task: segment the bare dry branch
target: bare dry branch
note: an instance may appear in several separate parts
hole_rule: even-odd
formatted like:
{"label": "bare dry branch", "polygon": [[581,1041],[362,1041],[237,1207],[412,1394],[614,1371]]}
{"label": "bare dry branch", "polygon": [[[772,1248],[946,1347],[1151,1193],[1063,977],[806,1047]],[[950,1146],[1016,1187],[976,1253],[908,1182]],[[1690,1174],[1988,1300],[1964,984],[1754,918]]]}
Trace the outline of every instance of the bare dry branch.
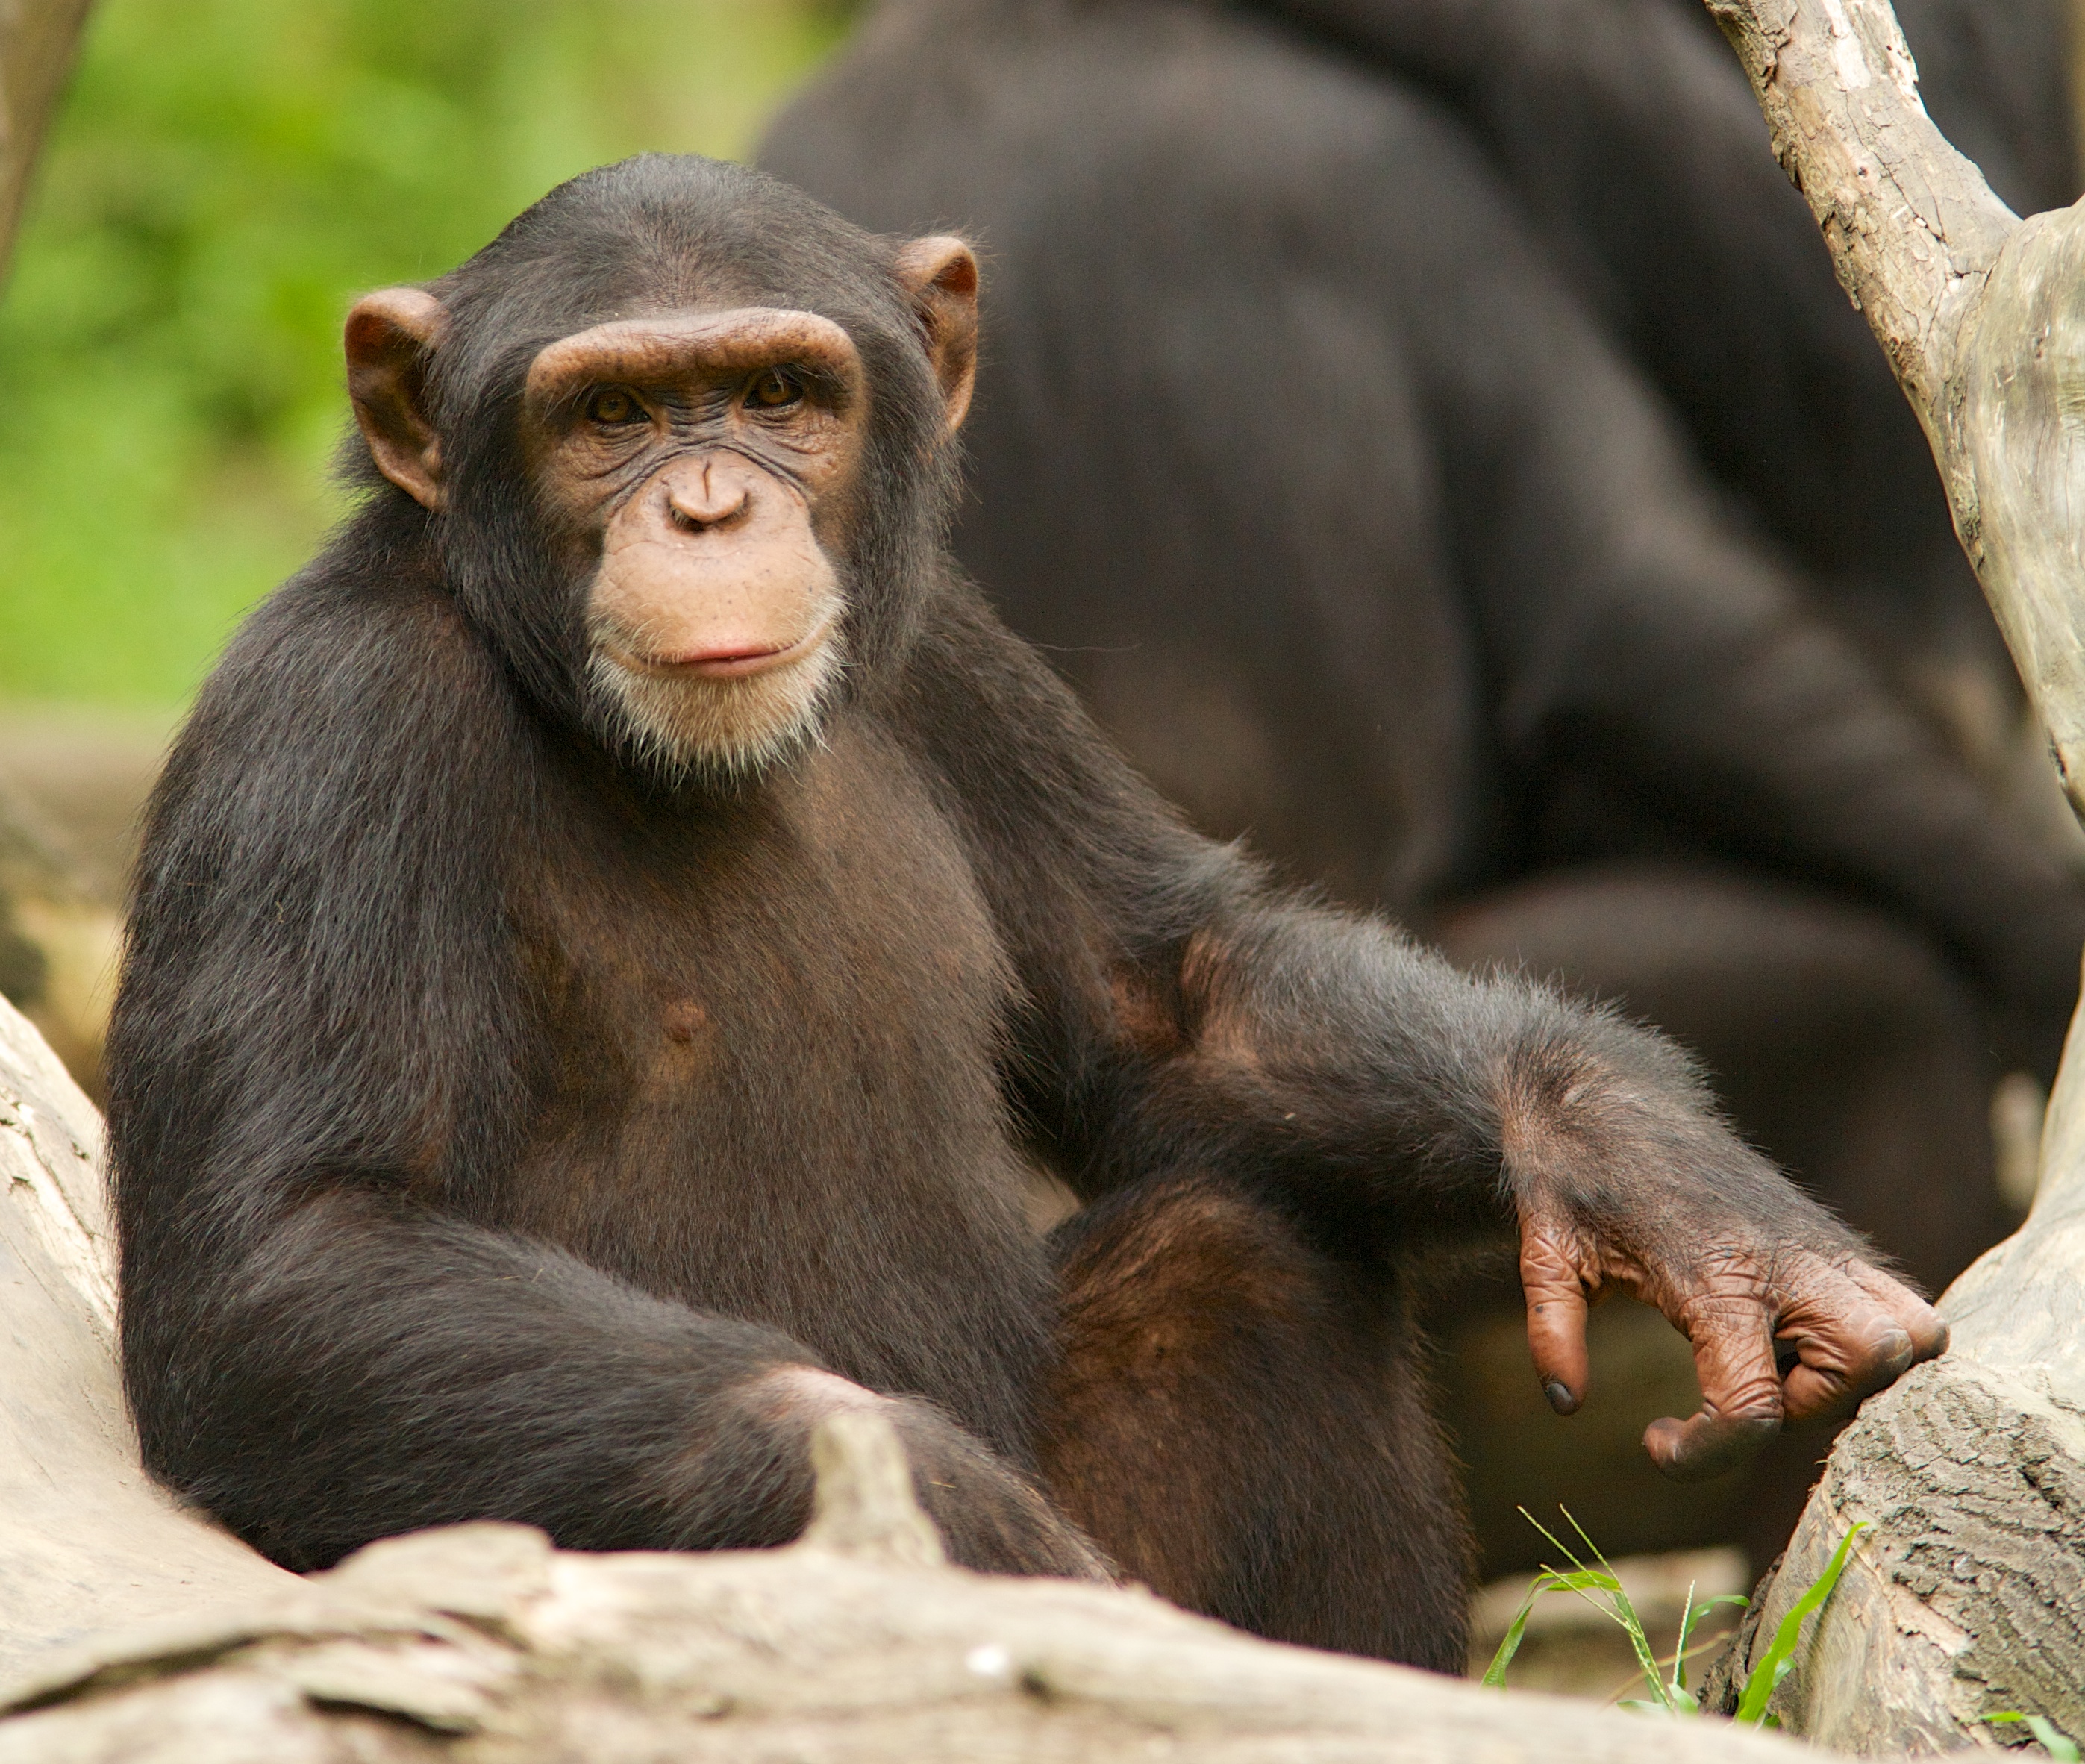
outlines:
{"label": "bare dry branch", "polygon": [[[2074,1023],[2045,1137],[2040,1193],[2026,1225],[1963,1276],[1941,1301],[1955,1329],[1951,1351],[1870,1402],[1837,1448],[1764,1606],[1752,1657],[1856,1520],[1873,1528],[1777,1703],[1788,1724],[1829,1745],[1870,1753],[1991,1743],[1981,1718],[2008,1707],[2045,1715],[2075,1734],[2085,1728],[2085,1030]],[[1887,0],[1706,0],[1751,76],[1780,159],[1816,216],[1842,284],[1868,319],[1930,439],[1962,540],[2047,730],[2074,809],[2085,812],[2085,213],[2078,208],[2019,221],[1926,117],[1909,52]]]}
{"label": "bare dry branch", "polygon": [[21,216],[30,176],[70,67],[91,0],[0,0],[0,275],[4,275],[13,239]]}

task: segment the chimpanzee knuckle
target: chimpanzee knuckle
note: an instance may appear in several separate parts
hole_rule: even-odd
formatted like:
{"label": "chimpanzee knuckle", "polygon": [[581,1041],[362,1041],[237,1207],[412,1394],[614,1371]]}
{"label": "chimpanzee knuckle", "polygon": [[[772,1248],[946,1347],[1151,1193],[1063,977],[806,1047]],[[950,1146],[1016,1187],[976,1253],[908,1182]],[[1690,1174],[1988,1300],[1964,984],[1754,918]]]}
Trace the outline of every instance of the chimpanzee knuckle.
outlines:
{"label": "chimpanzee knuckle", "polygon": [[1560,1287],[1576,1290],[1583,1284],[1588,1262],[1582,1246],[1568,1244],[1550,1230],[1531,1230],[1523,1236],[1520,1252],[1520,1268],[1523,1285],[1531,1291],[1538,1287]]}
{"label": "chimpanzee knuckle", "polygon": [[1765,1369],[1744,1376],[1715,1394],[1713,1401],[1705,1392],[1705,1406],[1711,1406],[1718,1415],[1733,1421],[1769,1421],[1777,1425],[1784,1413],[1784,1397],[1779,1380],[1773,1374],[1770,1361]]}

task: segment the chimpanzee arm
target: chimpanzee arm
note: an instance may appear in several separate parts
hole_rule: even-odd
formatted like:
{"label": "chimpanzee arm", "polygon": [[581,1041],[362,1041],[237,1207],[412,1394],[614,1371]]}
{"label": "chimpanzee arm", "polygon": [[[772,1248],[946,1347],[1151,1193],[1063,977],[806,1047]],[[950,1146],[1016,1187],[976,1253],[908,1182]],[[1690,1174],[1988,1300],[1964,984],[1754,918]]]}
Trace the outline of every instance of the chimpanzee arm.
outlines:
{"label": "chimpanzee arm", "polygon": [[[1623,1287],[1657,1304],[1694,1344],[1705,1407],[1692,1422],[1659,1422],[1646,1439],[1660,1465],[1679,1476],[1714,1474],[1780,1423],[1832,1410],[1943,1346],[1945,1325],[1915,1295],[1868,1262],[1859,1240],[1730,1133],[1682,1053],[1663,1038],[1514,977],[1465,976],[1385,925],[1271,890],[1240,854],[1189,833],[1107,748],[1044,664],[977,610],[945,653],[919,668],[924,689],[939,698],[924,723],[960,735],[936,750],[1021,974],[1030,1007],[1017,1027],[1011,1081],[1075,1185],[1092,1193],[1178,1168],[1225,1173],[1381,1245],[1502,1214],[1517,1217],[1535,1365],[1556,1407],[1575,1409],[1585,1393],[1585,1308],[1603,1287]],[[1785,1379],[1775,1369],[1775,1338],[1792,1340],[1800,1358]]]}
{"label": "chimpanzee arm", "polygon": [[537,1524],[572,1547],[693,1547],[780,1543],[796,1534],[809,1512],[808,1434],[832,1406],[881,1402],[907,1442],[922,1492],[958,1558],[980,1567],[1093,1572],[1096,1558],[1021,1478],[924,1402],[877,1398],[826,1372],[814,1351],[777,1331],[664,1301],[554,1248],[497,1229],[498,1197],[529,1112],[520,1090],[524,994],[506,915],[501,864],[528,844],[531,748],[509,691],[454,619],[401,590],[385,605],[320,579],[288,588],[238,638],[176,748],[151,812],[110,1045],[110,1122],[123,1269],[124,1373],[147,1466],[278,1561],[304,1570],[385,1533],[485,1516]]}

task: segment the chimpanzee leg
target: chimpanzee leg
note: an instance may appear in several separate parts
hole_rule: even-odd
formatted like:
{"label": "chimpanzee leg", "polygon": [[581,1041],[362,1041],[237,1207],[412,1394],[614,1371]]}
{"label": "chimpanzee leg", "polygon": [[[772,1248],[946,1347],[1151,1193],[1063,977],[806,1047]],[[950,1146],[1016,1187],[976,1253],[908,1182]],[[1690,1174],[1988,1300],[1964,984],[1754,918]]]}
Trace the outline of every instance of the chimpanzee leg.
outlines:
{"label": "chimpanzee leg", "polygon": [[1454,1465],[1427,1402],[1422,1351],[1394,1273],[1338,1258],[1311,1245],[1277,1209],[1219,1181],[1180,1174],[1153,1179],[1098,1203],[1059,1227],[1051,1239],[1062,1280],[1064,1355],[1042,1431],[1042,1469],[1057,1500],[1134,1577],[1180,1605],[1280,1640],[1404,1660],[1446,1672],[1463,1669],[1470,1546]]}

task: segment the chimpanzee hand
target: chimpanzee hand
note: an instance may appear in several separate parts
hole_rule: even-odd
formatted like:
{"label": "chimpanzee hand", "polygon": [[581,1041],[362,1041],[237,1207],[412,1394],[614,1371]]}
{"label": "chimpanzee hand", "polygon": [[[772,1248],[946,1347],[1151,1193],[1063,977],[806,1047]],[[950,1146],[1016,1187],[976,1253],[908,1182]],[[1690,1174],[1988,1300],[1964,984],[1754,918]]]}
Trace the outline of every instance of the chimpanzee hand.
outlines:
{"label": "chimpanzee hand", "polygon": [[[1692,1344],[1703,1406],[1691,1419],[1660,1418],[1646,1429],[1644,1444],[1659,1469],[1679,1482],[1705,1481],[1736,1465],[1788,1421],[1836,1417],[1947,1344],[1947,1325],[1910,1288],[1865,1260],[1858,1239],[1713,1122],[1638,1118],[1635,1145],[1624,1147],[1612,1118],[1585,1134],[1548,1135],[1539,1153],[1512,1160],[1520,1201],[1521,1266],[1534,1364],[1553,1408],[1568,1415],[1582,1402],[1589,1378],[1585,1325],[1589,1303],[1617,1288],[1655,1305]],[[1777,1363],[1777,1343],[1793,1348],[1795,1359],[1784,1376]],[[1667,1167],[1647,1172],[1641,1162],[1652,1148]],[[1573,1151],[1599,1157],[1592,1173]]]}

